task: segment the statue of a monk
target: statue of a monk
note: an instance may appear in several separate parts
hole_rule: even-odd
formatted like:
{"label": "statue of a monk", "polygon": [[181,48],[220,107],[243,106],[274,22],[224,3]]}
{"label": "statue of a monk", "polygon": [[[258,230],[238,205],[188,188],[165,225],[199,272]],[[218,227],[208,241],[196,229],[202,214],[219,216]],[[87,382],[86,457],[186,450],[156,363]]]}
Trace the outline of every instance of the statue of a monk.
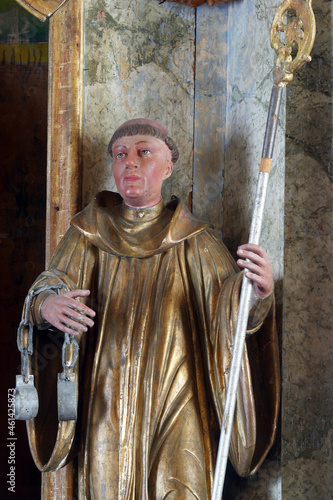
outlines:
{"label": "statue of a monk", "polygon": [[[162,184],[171,174],[178,155],[177,147],[164,127],[149,119],[134,119],[123,124],[114,133],[109,146],[118,193],[100,192],[82,212],[76,215],[53,257],[47,271],[40,275],[33,286],[65,284],[71,290],[58,294],[52,289],[35,296],[32,308],[33,323],[39,328],[36,335],[37,350],[48,344],[46,327],[76,335],[80,346],[78,420],[57,434],[55,373],[61,370],[58,359],[50,360],[46,368],[36,375],[39,389],[40,409],[38,417],[28,424],[30,447],[40,470],[56,470],[78,455],[79,499],[117,500],[209,499],[211,494],[219,430],[222,418],[233,344],[242,275],[238,268],[246,268],[246,274],[253,282],[253,300],[248,326],[248,338],[242,366],[229,456],[235,470],[242,476],[255,473],[274,441],[278,408],[279,380],[276,339],[274,326],[272,269],[266,252],[260,246],[245,244],[238,248],[238,267],[223,244],[206,224],[196,219],[176,196],[165,206],[161,196]],[[57,451],[52,453],[55,440]]]}

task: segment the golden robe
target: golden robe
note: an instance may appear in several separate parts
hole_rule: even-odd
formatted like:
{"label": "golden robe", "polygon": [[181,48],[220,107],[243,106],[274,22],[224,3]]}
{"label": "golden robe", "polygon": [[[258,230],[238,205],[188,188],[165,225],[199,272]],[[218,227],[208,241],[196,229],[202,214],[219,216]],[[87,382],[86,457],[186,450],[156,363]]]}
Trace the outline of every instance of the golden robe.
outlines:
{"label": "golden robe", "polygon": [[[79,458],[79,498],[115,500],[209,499],[211,494],[219,427],[222,418],[238,305],[241,274],[225,247],[205,224],[195,219],[176,198],[164,208],[162,203],[150,209],[131,209],[123,204],[119,195],[103,191],[75,218],[52,259],[48,271],[42,273],[33,285],[64,283],[71,289],[82,288],[92,290],[85,303],[96,311],[95,326],[88,333],[80,335],[79,388],[78,422],[57,423],[55,381],[56,372],[62,371],[58,356],[54,356],[40,366],[37,381],[40,398],[39,416],[27,424],[31,450],[37,465],[41,470],[53,470],[64,465],[76,454]],[[257,470],[274,440],[279,400],[279,374],[273,313],[269,314],[263,326],[262,321],[268,310],[265,299],[252,315],[253,331],[262,330],[250,336],[243,360],[229,457],[238,474],[247,475]],[[39,331],[36,335],[37,353],[32,364],[36,374],[53,337],[53,348],[60,339]],[[33,317],[36,325],[42,323],[39,310],[45,295],[41,294],[34,302]]]}

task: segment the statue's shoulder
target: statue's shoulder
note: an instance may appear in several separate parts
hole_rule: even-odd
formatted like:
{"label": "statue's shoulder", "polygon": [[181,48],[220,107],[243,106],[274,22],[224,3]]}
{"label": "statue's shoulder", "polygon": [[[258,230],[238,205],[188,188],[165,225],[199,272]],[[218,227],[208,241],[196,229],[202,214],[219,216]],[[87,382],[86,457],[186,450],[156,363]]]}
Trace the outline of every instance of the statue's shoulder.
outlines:
{"label": "statue's shoulder", "polygon": [[79,212],[74,216],[71,222],[72,226],[77,228],[89,226],[95,223],[97,219],[99,213],[122,204],[122,198],[119,194],[109,191],[105,190],[96,194],[88,205]]}
{"label": "statue's shoulder", "polygon": [[210,228],[209,225],[205,222],[199,219],[194,215],[190,211],[183,201],[173,195],[171,199],[166,205],[165,209],[172,212],[172,216],[169,227],[171,238],[178,242],[196,235]]}
{"label": "statue's shoulder", "polygon": [[89,205],[76,215],[72,220],[72,226],[87,238],[93,244],[106,251],[119,255],[145,257],[165,251],[174,246],[205,231],[209,225],[195,217],[179,198],[174,197],[165,205],[164,209],[151,225],[141,228],[139,232],[128,231],[128,222],[124,222],[121,210],[123,200],[119,194],[106,191],[102,191],[95,196]]}
{"label": "statue's shoulder", "polygon": [[92,210],[96,210],[106,208],[110,208],[122,204],[122,197],[117,193],[105,190],[104,190],[97,193],[94,197],[90,203],[86,208],[88,209],[88,206]]}

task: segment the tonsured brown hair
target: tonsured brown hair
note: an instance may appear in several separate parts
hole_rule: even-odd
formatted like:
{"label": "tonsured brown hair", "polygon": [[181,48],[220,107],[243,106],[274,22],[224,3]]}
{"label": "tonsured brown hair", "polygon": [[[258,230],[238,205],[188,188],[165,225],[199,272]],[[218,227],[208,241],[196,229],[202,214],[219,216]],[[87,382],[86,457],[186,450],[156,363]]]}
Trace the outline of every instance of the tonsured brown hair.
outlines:
{"label": "tonsured brown hair", "polygon": [[171,151],[172,159],[172,163],[175,163],[179,157],[179,153],[176,145],[170,136],[168,135],[159,128],[147,123],[132,123],[125,124],[116,130],[111,139],[108,147],[108,151],[112,158],[112,147],[115,141],[120,138],[126,136],[145,135],[152,136],[159,139],[163,141]]}

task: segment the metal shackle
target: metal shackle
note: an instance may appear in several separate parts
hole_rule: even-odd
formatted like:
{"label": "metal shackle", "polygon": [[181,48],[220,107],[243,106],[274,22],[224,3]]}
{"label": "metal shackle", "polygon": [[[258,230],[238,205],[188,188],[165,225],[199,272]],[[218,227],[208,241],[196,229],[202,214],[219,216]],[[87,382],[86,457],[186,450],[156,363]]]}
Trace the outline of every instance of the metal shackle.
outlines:
{"label": "metal shackle", "polygon": [[36,389],[34,385],[34,376],[29,374],[27,382],[25,382],[25,377],[22,375],[16,375],[16,386],[14,395],[15,399],[15,419],[20,420],[30,420],[36,417],[38,412],[39,405],[38,400],[38,394]]}
{"label": "metal shackle", "polygon": [[74,373],[68,374],[63,373],[59,373],[57,383],[58,405],[58,420],[61,421],[73,420],[77,420],[77,414],[78,392],[77,387],[76,378]]}

